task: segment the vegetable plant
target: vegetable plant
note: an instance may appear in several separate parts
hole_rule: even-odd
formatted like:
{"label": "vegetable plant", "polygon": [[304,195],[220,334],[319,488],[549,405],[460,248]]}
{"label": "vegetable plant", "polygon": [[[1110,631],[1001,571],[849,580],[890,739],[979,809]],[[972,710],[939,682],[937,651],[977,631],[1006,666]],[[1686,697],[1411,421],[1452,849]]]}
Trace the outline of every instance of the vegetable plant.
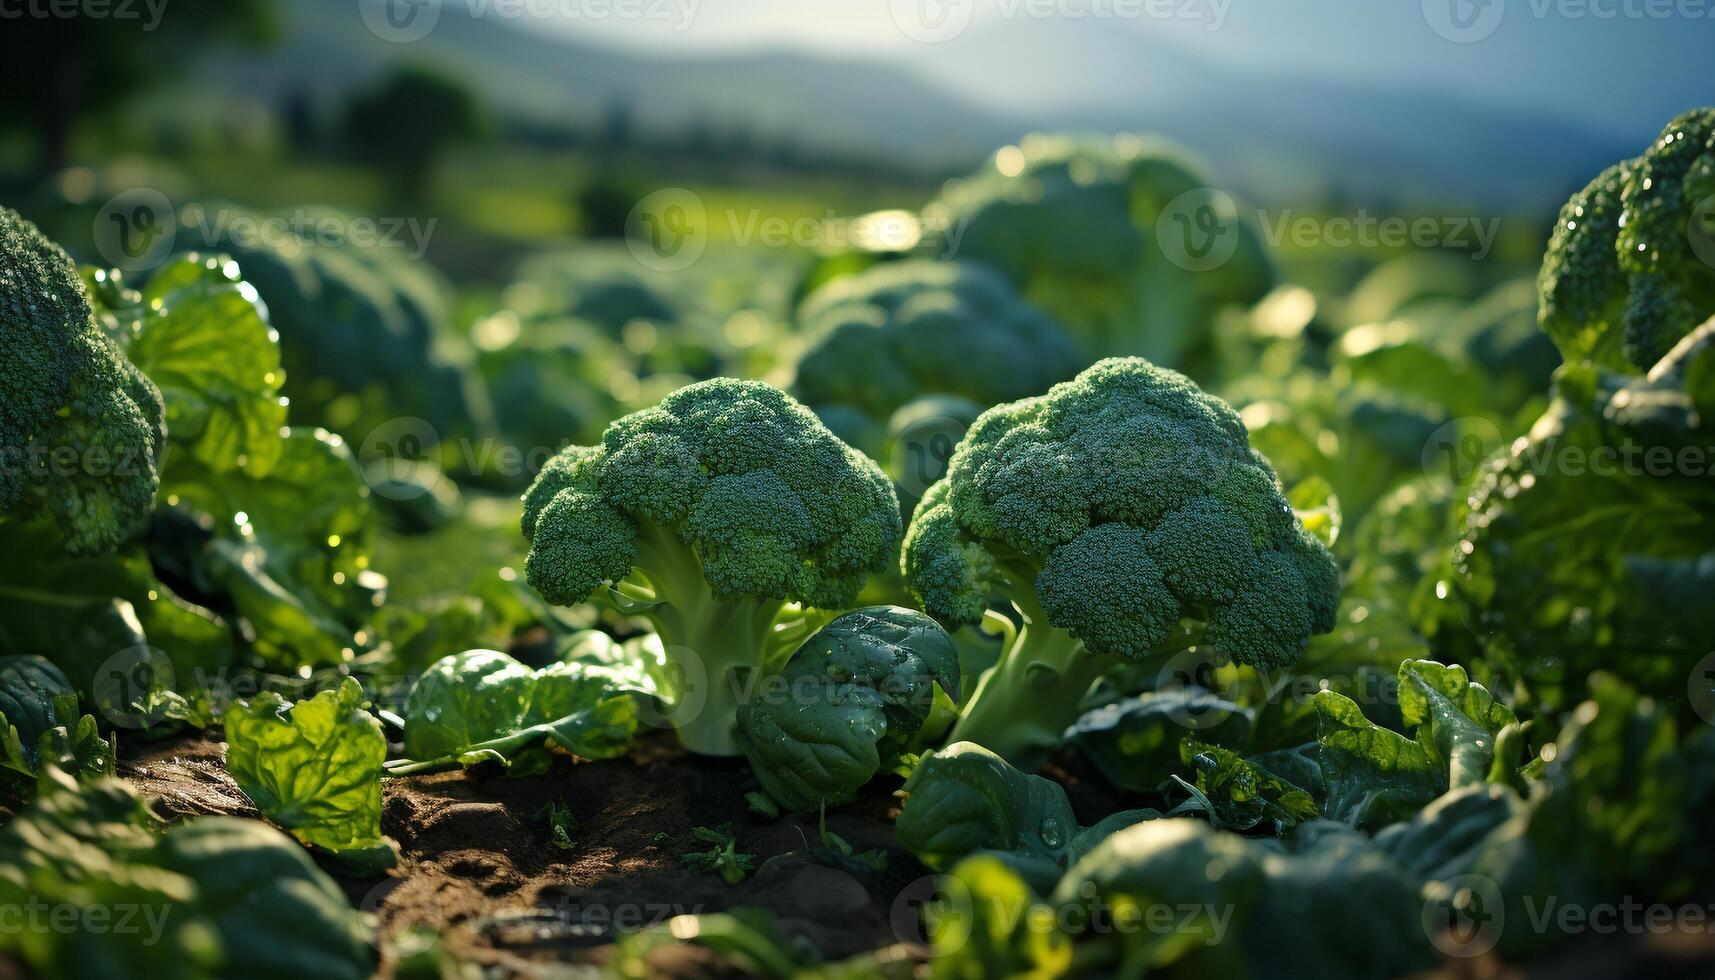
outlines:
{"label": "vegetable plant", "polygon": [[1339,571],[1328,549],[1296,517],[1266,460],[1250,449],[1238,414],[1186,378],[1136,357],[1105,360],[1040,397],[995,407],[979,418],[953,455],[947,476],[928,491],[907,532],[902,562],[907,582],[930,614],[949,624],[978,623],[996,598],[1010,604],[1024,624],[1000,662],[980,680],[950,738],[978,742],[1014,762],[1025,763],[1062,737],[1096,678],[1130,660],[1162,663],[1174,652],[1202,643],[1258,669],[1284,668],[1296,661],[1310,635],[1333,628]]}
{"label": "vegetable plant", "polygon": [[996,153],[980,171],[947,185],[941,196],[923,209],[924,224],[932,231],[923,251],[984,262],[1002,271],[1025,296],[1075,333],[1088,358],[1135,354],[1169,366],[1183,367],[1204,354],[1207,328],[1221,308],[1254,303],[1272,288],[1274,273],[1259,232],[1238,214],[1230,196],[1212,190],[1210,177],[1179,148],[1126,135],[1100,140],[1036,134]]}
{"label": "vegetable plant", "polygon": [[6,355],[0,359],[0,449],[6,457],[0,469],[0,513],[18,519],[40,514],[51,518],[65,536],[65,549],[74,554],[110,553],[148,517],[159,482],[156,466],[165,436],[161,392],[99,328],[78,270],[66,253],[15,212],[0,206],[0,333]]}
{"label": "vegetable plant", "polygon": [[1715,219],[1708,213],[1715,194],[1715,109],[1694,109],[1669,122],[1641,156],[1610,166],[1569,199],[1560,212],[1539,272],[1540,324],[1560,348],[1568,365],[1588,361],[1608,370],[1647,371],[1694,327],[1715,314],[1715,269],[1709,262],[1714,252],[1697,253],[1700,246],[1715,246]]}
{"label": "vegetable plant", "polygon": [[875,463],[835,438],[812,412],[778,389],[758,382],[718,379],[681,388],[655,407],[619,419],[609,426],[599,447],[570,446],[549,461],[525,495],[522,529],[531,546],[525,565],[530,584],[550,602],[570,605],[595,596],[648,621],[662,640],[670,666],[679,672],[663,693],[676,704],[673,719],[687,748],[711,755],[738,755],[734,732],[737,708],[752,674],[777,670],[801,635],[778,627],[802,616],[788,605],[835,609],[851,604],[866,576],[882,567],[897,547],[901,523],[894,489]]}

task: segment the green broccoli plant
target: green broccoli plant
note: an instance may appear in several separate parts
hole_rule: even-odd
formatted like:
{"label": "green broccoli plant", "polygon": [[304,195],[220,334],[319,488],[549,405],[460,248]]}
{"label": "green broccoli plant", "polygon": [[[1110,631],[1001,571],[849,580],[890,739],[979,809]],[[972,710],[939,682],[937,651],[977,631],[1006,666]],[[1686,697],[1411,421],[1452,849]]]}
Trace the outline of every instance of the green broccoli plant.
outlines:
{"label": "green broccoli plant", "polygon": [[953,455],[947,477],[927,492],[907,531],[902,562],[906,580],[929,613],[948,625],[978,622],[997,596],[1011,604],[1024,625],[998,664],[981,679],[951,737],[978,742],[1019,765],[1060,740],[1095,680],[1126,661],[1159,661],[1200,642],[1257,669],[1284,668],[1295,662],[1310,636],[1334,628],[1339,570],[1327,548],[1299,522],[1267,461],[1248,446],[1246,428],[1233,410],[1183,376],[1136,357],[1102,361],[1043,396],[995,407],[979,418]]}
{"label": "green broccoli plant", "polygon": [[[1003,277],[982,265],[915,260],[881,265],[854,276],[838,279],[814,292],[799,309],[798,319],[809,341],[795,364],[794,394],[828,420],[849,412],[862,417],[873,434],[885,434],[901,412],[928,396],[951,396],[966,401],[974,410],[936,409],[967,423],[987,406],[1040,393],[1075,374],[1083,362],[1078,349],[1056,324],[1020,298]],[[932,437],[894,460],[893,477],[919,492],[941,476],[951,447],[961,433],[952,433],[938,454]],[[853,443],[877,459],[885,459],[884,447],[875,441]]]}
{"label": "green broccoli plant", "polygon": [[959,695],[959,662],[953,640],[934,620],[916,610],[875,605],[838,616],[803,643],[779,673],[763,679],[738,711],[742,745],[758,780],[773,800],[790,810],[803,811],[845,802],[882,770],[897,764],[934,706],[936,685],[954,699]]}
{"label": "green broccoli plant", "polygon": [[1670,122],[1642,155],[1609,167],[1563,205],[1539,272],[1539,323],[1560,348],[1568,364],[1588,360],[1607,369],[1647,370],[1692,328],[1715,313],[1715,108],[1689,111]]}
{"label": "green broccoli plant", "polygon": [[100,329],[79,271],[66,254],[17,213],[0,206],[0,338],[5,346],[0,368],[0,514],[50,516],[63,533],[67,552],[94,555],[113,551],[150,514],[159,482],[156,464],[164,439],[164,408],[160,392]]}
{"label": "green broccoli plant", "polygon": [[1683,700],[1687,678],[1715,639],[1715,610],[1706,599],[1715,584],[1715,512],[1709,491],[1708,450],[1715,400],[1715,320],[1689,333],[1645,376],[1602,372],[1590,364],[1566,365],[1557,376],[1554,402],[1524,437],[1484,464],[1454,512],[1459,541],[1451,552],[1447,589],[1488,654],[1474,667],[1512,703],[1546,720],[1582,701],[1584,680],[1592,671],[1605,668],[1646,693]]}
{"label": "green broccoli plant", "polygon": [[1037,134],[1000,150],[980,172],[948,184],[942,196],[924,209],[925,248],[937,256],[976,259],[998,268],[1032,301],[1074,332],[1090,357],[1140,355],[1177,367],[1200,355],[1212,317],[1226,306],[1254,304],[1273,286],[1273,271],[1259,233],[1238,215],[1230,197],[1211,188],[1209,178],[1177,149],[1124,135],[1100,142]]}
{"label": "green broccoli plant", "polygon": [[569,446],[547,464],[525,495],[522,529],[531,546],[525,563],[528,581],[548,601],[569,606],[598,593],[622,611],[644,617],[662,639],[672,675],[664,686],[681,739],[692,751],[715,755],[739,755],[734,729],[741,690],[755,678],[777,671],[803,632],[786,627],[804,615],[788,606],[838,609],[851,604],[868,575],[881,568],[898,546],[901,522],[894,488],[874,462],[835,438],[812,412],[778,389],[758,382],[717,379],[681,388],[653,407],[611,423],[599,447]]}

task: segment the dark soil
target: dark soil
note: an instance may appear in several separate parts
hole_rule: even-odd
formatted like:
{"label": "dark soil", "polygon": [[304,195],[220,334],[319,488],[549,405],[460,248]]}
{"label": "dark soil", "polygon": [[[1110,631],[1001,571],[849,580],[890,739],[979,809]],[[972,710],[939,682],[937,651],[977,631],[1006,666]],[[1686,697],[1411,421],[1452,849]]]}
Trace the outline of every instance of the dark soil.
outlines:
{"label": "dark soil", "polygon": [[[783,934],[814,946],[830,960],[891,946],[912,958],[925,951],[914,943],[914,897],[926,897],[925,869],[893,841],[897,781],[879,781],[860,799],[829,814],[828,827],[860,851],[878,847],[889,854],[885,874],[859,874],[815,862],[809,853],[818,840],[815,818],[764,819],[748,812],[743,796],[750,787],[743,763],[685,755],[669,732],[642,737],[627,758],[600,763],[560,759],[545,775],[513,779],[486,769],[385,781],[383,831],[400,843],[401,864],[385,879],[355,879],[323,860],[357,907],[376,913],[383,935],[394,939],[419,924],[441,935],[444,949],[458,960],[483,965],[485,976],[534,976],[550,964],[601,963],[615,934],[682,915],[749,907],[773,911]],[[1501,963],[1492,955],[1446,961],[1424,980],[1655,976],[1667,978],[1715,977],[1715,933],[1699,931],[1639,936],[1591,936],[1528,968]],[[169,820],[208,814],[257,816],[224,769],[219,732],[122,745],[119,768]],[[691,828],[731,822],[741,850],[758,855],[760,868],[736,887],[680,863],[680,854],[708,847],[692,841]],[[1044,771],[1064,784],[1085,823],[1137,801],[1112,794],[1070,760],[1058,759]],[[664,950],[650,959],[655,977],[737,976],[706,950],[682,946]],[[570,848],[555,846],[545,811],[551,802],[568,806],[576,822]],[[10,977],[0,960],[0,980]]]}
{"label": "dark soil", "polygon": [[[811,858],[819,839],[815,817],[766,819],[747,811],[747,772],[741,760],[711,760],[685,754],[669,732],[642,737],[628,758],[596,763],[560,759],[545,775],[517,778],[482,769],[385,781],[382,831],[400,843],[400,866],[384,879],[352,879],[324,861],[358,907],[376,913],[384,936],[395,937],[420,924],[441,934],[443,947],[457,959],[481,964],[497,975],[531,974],[544,963],[599,962],[616,934],[678,916],[749,907],[773,911],[783,934],[811,944],[830,960],[910,941],[912,915],[899,896],[928,872],[892,839],[897,780],[828,815],[828,829],[862,851],[878,847],[889,855],[883,874],[832,867]],[[256,815],[222,767],[223,743],[203,734],[123,747],[119,772],[157,800],[156,809],[168,820],[206,814]],[[758,855],[759,868],[735,887],[715,875],[683,866],[681,854],[710,847],[694,841],[691,828],[731,823],[741,851]],[[555,803],[568,807],[576,822],[570,849],[555,845],[546,812]],[[709,965],[692,956],[655,964],[665,972],[704,976]],[[891,918],[896,901],[904,914],[897,930]]]}

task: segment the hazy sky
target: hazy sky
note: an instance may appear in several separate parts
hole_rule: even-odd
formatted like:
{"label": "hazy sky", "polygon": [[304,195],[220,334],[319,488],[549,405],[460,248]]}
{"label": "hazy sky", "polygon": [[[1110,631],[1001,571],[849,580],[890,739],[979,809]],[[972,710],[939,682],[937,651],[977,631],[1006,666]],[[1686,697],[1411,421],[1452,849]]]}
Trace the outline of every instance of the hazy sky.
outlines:
{"label": "hazy sky", "polygon": [[[1073,29],[1136,32],[1189,53],[1262,75],[1283,71],[1332,79],[1408,84],[1552,111],[1604,127],[1631,128],[1642,117],[1659,126],[1664,114],[1715,101],[1715,0],[512,0],[552,12],[543,26],[601,40],[693,53],[771,46],[862,56],[913,59],[931,58],[941,44],[959,44],[984,31],[1049,32]],[[1053,63],[1024,64],[1019,72],[1055,71]],[[922,37],[927,23],[939,24],[941,36]],[[967,25],[946,38],[946,24]]]}

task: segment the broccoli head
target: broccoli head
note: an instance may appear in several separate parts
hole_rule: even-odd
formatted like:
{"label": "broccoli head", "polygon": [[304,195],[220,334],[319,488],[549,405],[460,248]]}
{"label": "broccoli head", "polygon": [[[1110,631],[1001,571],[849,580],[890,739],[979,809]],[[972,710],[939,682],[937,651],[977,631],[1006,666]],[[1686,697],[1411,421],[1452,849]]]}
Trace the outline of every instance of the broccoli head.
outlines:
{"label": "broccoli head", "polygon": [[1568,363],[1590,360],[1601,369],[1647,371],[1680,339],[1715,312],[1715,108],[1690,111],[1673,120],[1641,156],[1611,166],[1563,205],[1539,272],[1539,325],[1553,338]]}
{"label": "broccoli head", "polygon": [[823,286],[803,303],[798,317],[810,344],[797,360],[793,392],[817,411],[827,424],[872,457],[883,461],[909,504],[942,475],[951,449],[969,422],[987,406],[1046,391],[1049,386],[1074,375],[1083,362],[1075,344],[1042,313],[1023,301],[1006,281],[991,269],[974,264],[914,260],[884,264]]}
{"label": "broccoli head", "polygon": [[0,357],[0,442],[6,457],[0,461],[0,509],[21,516],[48,513],[63,533],[68,550],[78,555],[111,551],[151,510],[158,485],[157,458],[164,439],[164,408],[159,391],[100,330],[79,272],[66,253],[15,212],[0,207],[0,337],[4,337],[4,357]]}
{"label": "broccoli head", "polygon": [[1709,492],[1708,448],[1715,411],[1715,322],[1714,318],[1683,337],[1647,375],[1604,372],[1589,364],[1565,365],[1556,376],[1554,401],[1527,434],[1483,464],[1454,512],[1459,541],[1451,553],[1450,598],[1457,603],[1487,653],[1477,664],[1492,688],[1509,690],[1512,701],[1547,719],[1586,697],[1586,679],[1595,670],[1607,670],[1648,694],[1683,702],[1687,678],[1715,643],[1715,609],[1706,599],[1715,588],[1715,504]]}
{"label": "broccoli head", "polygon": [[733,732],[740,684],[779,666],[787,653],[786,605],[839,609],[852,603],[868,575],[882,568],[897,548],[902,524],[893,487],[874,462],[835,438],[809,410],[771,385],[717,378],[678,390],[653,407],[611,423],[599,447],[569,446],[550,461],[524,496],[523,532],[531,545],[525,566],[530,583],[550,602],[573,605],[601,590],[623,611],[637,613],[655,626],[671,663],[675,723],[687,747],[708,754],[738,754]]}
{"label": "broccoli head", "polygon": [[976,623],[997,595],[1011,603],[1024,623],[1023,631],[974,693],[951,737],[976,742],[1017,762],[1058,741],[1095,679],[1127,659],[1163,657],[1200,641],[1258,669],[1294,664],[1310,635],[1333,629],[1339,571],[1329,551],[1296,519],[1268,462],[1249,447],[1245,426],[1231,408],[1179,374],[1134,357],[1101,361],[1048,394],[992,408],[977,420],[953,454],[948,474],[924,496],[906,534],[902,566],[908,583],[930,614],[947,624]]}
{"label": "broccoli head", "polygon": [[1259,234],[1235,212],[1231,198],[1214,190],[1209,179],[1175,147],[1148,143],[1132,135],[1097,141],[1037,134],[997,152],[985,168],[948,186],[924,211],[925,248],[938,255],[974,259],[997,267],[1023,294],[1076,334],[1087,356],[1139,355],[1180,368],[1204,353],[1207,329],[1216,312],[1230,304],[1249,305],[1268,293],[1274,274]]}
{"label": "broccoli head", "polygon": [[799,310],[799,321],[812,340],[797,362],[793,393],[820,411],[823,406],[849,406],[884,424],[898,408],[923,395],[956,395],[985,406],[1044,392],[1053,383],[1072,377],[1081,365],[1077,348],[1058,326],[1026,302],[995,271],[970,263],[944,263],[916,260],[876,266],[858,275],[836,280],[811,295]]}

